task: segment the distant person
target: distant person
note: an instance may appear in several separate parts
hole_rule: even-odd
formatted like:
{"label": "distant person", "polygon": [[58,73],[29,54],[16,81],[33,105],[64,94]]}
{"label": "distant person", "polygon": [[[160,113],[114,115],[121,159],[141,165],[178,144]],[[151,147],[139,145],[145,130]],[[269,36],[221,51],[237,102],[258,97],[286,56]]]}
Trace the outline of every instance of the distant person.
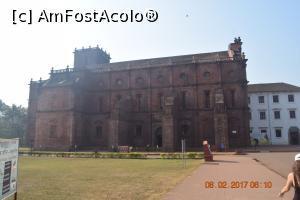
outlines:
{"label": "distant person", "polygon": [[225,150],[225,146],[222,142],[220,145],[220,151],[223,152]]}
{"label": "distant person", "polygon": [[278,196],[281,197],[283,197],[284,194],[289,191],[292,186],[293,186],[295,191],[293,200],[300,200],[300,153],[295,156],[295,161],[292,168],[292,172],[288,175],[286,184],[282,189]]}
{"label": "distant person", "polygon": [[267,142],[269,142],[269,138],[267,134],[264,135],[266,136],[264,136]]}
{"label": "distant person", "polygon": [[257,147],[259,143],[259,140],[256,138],[254,138],[254,146]]}

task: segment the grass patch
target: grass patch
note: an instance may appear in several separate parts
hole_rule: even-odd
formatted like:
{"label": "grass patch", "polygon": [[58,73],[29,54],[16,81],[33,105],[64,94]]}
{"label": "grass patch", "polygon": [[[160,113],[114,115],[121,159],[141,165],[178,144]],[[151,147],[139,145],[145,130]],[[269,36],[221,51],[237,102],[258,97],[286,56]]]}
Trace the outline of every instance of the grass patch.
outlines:
{"label": "grass patch", "polygon": [[131,199],[135,200],[144,199],[159,199],[168,191],[172,188],[200,165],[201,160],[187,160],[187,167],[183,169],[181,160],[172,160],[150,159],[145,160],[127,159],[99,159],[73,158],[21,157],[19,161],[18,192],[18,200],[75,200],[124,199],[128,200]]}

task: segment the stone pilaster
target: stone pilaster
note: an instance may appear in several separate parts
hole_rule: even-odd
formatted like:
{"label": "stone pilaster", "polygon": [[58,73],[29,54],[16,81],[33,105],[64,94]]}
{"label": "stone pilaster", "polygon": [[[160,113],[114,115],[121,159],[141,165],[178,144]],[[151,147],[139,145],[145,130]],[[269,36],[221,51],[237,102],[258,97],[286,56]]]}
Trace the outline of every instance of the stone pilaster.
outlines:
{"label": "stone pilaster", "polygon": [[119,109],[115,109],[111,114],[111,118],[109,122],[109,136],[108,140],[109,144],[109,148],[112,149],[118,147],[119,143],[119,119],[120,111]]}
{"label": "stone pilaster", "polygon": [[174,151],[175,147],[175,97],[166,97],[165,100],[164,110],[162,120],[162,131],[163,129],[162,142],[163,150],[166,151]]}
{"label": "stone pilaster", "polygon": [[215,139],[215,143],[217,150],[221,150],[221,148],[224,148],[225,152],[229,147],[228,134],[228,120],[225,103],[224,102],[224,97],[223,90],[221,89],[217,89],[215,92],[215,98],[214,117],[214,125]]}
{"label": "stone pilaster", "polygon": [[215,140],[215,144],[217,148],[217,150],[221,150],[220,149],[222,143],[225,151],[229,148],[228,137],[228,123],[227,114],[223,113],[215,113],[214,116],[214,124]]}

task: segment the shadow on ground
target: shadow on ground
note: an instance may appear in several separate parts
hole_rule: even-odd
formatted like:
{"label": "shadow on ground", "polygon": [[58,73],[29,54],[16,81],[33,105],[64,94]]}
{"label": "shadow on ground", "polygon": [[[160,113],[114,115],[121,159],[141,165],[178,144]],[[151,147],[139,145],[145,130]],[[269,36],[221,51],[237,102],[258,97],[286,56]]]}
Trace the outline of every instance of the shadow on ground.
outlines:
{"label": "shadow on ground", "polygon": [[213,161],[208,161],[207,163],[207,161],[203,163],[205,164],[218,165],[220,163],[240,163],[236,161],[224,160],[215,160]]}

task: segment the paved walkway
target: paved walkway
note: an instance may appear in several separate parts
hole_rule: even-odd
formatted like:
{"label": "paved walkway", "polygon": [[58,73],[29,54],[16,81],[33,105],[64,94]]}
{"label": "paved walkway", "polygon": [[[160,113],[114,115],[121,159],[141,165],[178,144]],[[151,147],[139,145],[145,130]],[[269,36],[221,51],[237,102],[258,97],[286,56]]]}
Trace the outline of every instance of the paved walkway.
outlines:
{"label": "paved walkway", "polygon": [[300,145],[261,145],[257,147],[251,147],[241,148],[242,151],[247,152],[300,152]]}
{"label": "paved walkway", "polygon": [[[215,161],[213,162],[207,162],[202,165],[190,176],[186,178],[183,182],[178,185],[165,196],[162,200],[230,200],[265,200],[284,199],[288,200],[293,198],[293,189],[282,198],[276,197],[285,183],[285,179],[279,175],[265,167],[251,158],[246,156],[230,155],[218,155],[214,157]],[[231,181],[248,181],[246,188],[238,188],[236,189],[230,188]],[[251,188],[249,183],[252,181],[259,181],[261,188]],[[211,188],[209,189],[204,186],[206,181],[213,181],[216,188]],[[226,181],[229,188],[217,188],[220,181]],[[273,184],[271,188],[264,188],[264,182],[266,182],[269,181]]]}
{"label": "paved walkway", "polygon": [[289,175],[288,174],[292,171],[292,166],[294,162],[294,159],[295,155],[299,152],[275,152],[277,153],[272,152],[268,152],[266,153],[248,153],[247,156],[253,158],[257,159],[257,160],[268,168],[274,171],[278,174],[285,178]]}

